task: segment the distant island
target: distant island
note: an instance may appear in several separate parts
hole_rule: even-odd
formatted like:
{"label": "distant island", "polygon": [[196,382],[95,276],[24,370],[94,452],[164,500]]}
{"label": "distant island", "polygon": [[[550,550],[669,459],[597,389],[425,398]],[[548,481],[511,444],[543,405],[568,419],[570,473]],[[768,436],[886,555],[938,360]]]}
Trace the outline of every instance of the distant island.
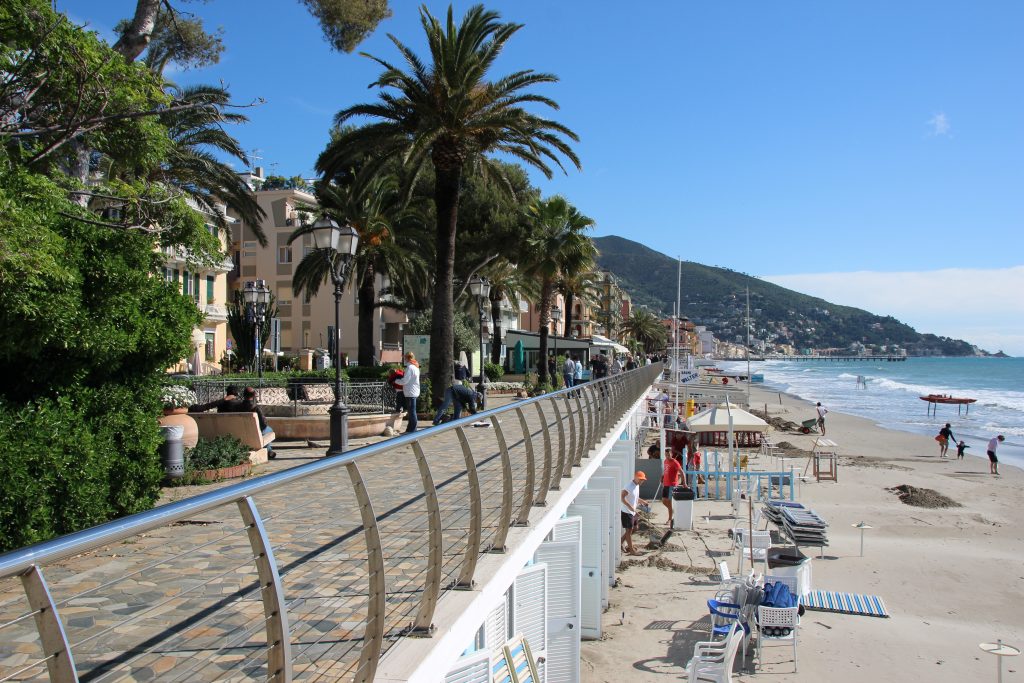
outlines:
{"label": "distant island", "polygon": [[[1007,356],[1001,352],[991,354],[963,340],[919,332],[891,316],[880,316],[861,309],[835,304],[782,287],[743,273],[684,260],[682,266],[682,314],[696,324],[704,326],[720,340],[741,344],[746,342],[746,288],[750,291],[751,341],[757,351],[768,353],[803,353],[810,350],[818,353],[885,354],[916,356]],[[671,315],[676,296],[678,263],[676,259],[622,237],[608,236],[593,239],[600,252],[599,266],[613,274],[623,289],[630,294],[634,306],[646,306],[663,317]]]}

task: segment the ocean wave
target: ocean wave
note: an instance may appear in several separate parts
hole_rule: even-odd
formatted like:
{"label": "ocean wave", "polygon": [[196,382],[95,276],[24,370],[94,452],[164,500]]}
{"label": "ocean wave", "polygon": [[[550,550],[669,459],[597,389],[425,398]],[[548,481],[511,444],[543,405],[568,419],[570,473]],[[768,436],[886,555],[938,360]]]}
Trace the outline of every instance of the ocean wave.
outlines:
{"label": "ocean wave", "polygon": [[840,379],[858,379],[856,378],[863,376],[861,375],[856,375],[848,373],[843,372],[838,375],[839,380]]}
{"label": "ocean wave", "polygon": [[883,389],[915,393],[919,395],[925,395],[933,393],[946,393],[950,391],[949,389],[939,388],[932,386],[926,386],[901,382],[885,378],[874,378],[869,381],[873,385]]}

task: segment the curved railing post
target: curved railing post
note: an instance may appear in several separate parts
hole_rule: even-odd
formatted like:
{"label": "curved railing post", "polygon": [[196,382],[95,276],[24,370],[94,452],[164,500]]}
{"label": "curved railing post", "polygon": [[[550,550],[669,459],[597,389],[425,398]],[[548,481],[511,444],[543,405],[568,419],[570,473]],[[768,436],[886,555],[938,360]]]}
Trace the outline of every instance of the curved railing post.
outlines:
{"label": "curved railing post", "polygon": [[533,404],[541,421],[541,429],[544,447],[543,472],[541,484],[535,504],[539,506],[546,505],[547,492],[550,490],[558,490],[559,486],[559,477],[554,477],[553,466],[552,447],[547,418],[541,406],[541,402],[539,401]]}
{"label": "curved railing post", "polygon": [[442,550],[442,525],[439,502],[428,462],[420,443],[416,441],[411,445],[416,459],[424,492],[428,523],[428,547],[427,570],[420,605],[410,631],[411,635],[431,635],[434,630],[432,619],[440,593],[443,561]]}
{"label": "curved railing post", "polygon": [[33,564],[20,578],[29,604],[32,611],[46,662],[51,683],[77,683],[78,677],[70,646],[60,617],[40,567]]}
{"label": "curved railing post", "polygon": [[490,419],[499,448],[502,472],[502,502],[497,531],[494,542],[488,552],[501,553],[505,552],[507,535],[512,523],[513,487],[511,461],[505,438],[499,421],[495,415],[491,415]]}
{"label": "curved railing post", "polygon": [[565,435],[561,412],[558,407],[557,400],[552,397],[550,401],[556,417],[556,421],[558,428],[558,447],[557,451],[558,455],[558,462],[557,469],[561,477],[566,478],[571,476],[572,459],[566,459],[565,446]]}
{"label": "curved railing post", "polygon": [[460,426],[455,430],[462,449],[470,492],[470,500],[469,533],[464,561],[458,578],[454,587],[461,589],[472,589],[475,569],[481,551],[482,537],[482,529],[481,525],[482,509],[481,493],[478,472],[464,428]]}
{"label": "curved railing post", "polygon": [[247,496],[237,501],[239,511],[245,525],[259,579],[261,596],[264,609],[268,650],[267,680],[287,683],[292,680],[292,663],[289,626],[283,588],[270,541],[267,535],[262,519],[251,496]]}
{"label": "curved railing post", "polygon": [[522,430],[526,457],[526,481],[524,485],[524,499],[516,518],[515,524],[519,526],[529,525],[529,512],[534,502],[536,491],[535,457],[532,437],[522,408],[517,407],[515,410]]}
{"label": "curved railing post", "polygon": [[575,461],[577,465],[581,464],[582,460],[589,452],[589,445],[586,438],[586,422],[583,405],[579,393],[570,394],[570,400],[575,402],[576,408],[577,421],[579,426],[579,436]]}
{"label": "curved railing post", "polygon": [[566,410],[567,420],[569,424],[568,460],[575,466],[579,465],[576,455],[578,450],[577,437],[577,430],[573,413],[572,406],[567,393],[562,393],[560,396],[563,401]]}
{"label": "curved railing post", "polygon": [[382,650],[385,630],[386,594],[385,570],[382,545],[376,519],[365,483],[357,464],[351,461],[346,465],[354,490],[361,517],[366,545],[368,572],[367,618],[359,662],[354,679],[359,683],[367,683],[373,681]]}

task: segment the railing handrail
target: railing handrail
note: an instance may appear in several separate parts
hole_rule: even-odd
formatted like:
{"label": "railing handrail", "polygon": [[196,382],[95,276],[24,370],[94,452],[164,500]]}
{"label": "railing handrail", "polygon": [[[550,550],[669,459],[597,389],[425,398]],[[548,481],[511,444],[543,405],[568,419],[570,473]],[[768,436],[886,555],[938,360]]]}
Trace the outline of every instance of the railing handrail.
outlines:
{"label": "railing handrail", "polygon": [[[0,579],[20,575],[35,565],[62,560],[139,534],[248,497],[267,492],[320,473],[338,468],[383,452],[414,443],[428,430],[398,436],[345,453],[264,476],[111,521],[0,555]],[[428,429],[430,436],[468,425],[485,417],[496,416],[576,389],[566,388],[555,392],[517,401],[509,405],[485,411]],[[592,385],[608,382],[627,373],[587,382]],[[630,372],[644,371],[643,366]]]}

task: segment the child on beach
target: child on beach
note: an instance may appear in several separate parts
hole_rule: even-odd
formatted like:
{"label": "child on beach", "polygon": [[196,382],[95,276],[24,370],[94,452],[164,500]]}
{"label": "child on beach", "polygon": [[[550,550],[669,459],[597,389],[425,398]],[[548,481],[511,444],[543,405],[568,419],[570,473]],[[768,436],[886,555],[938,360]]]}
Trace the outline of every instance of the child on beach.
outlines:
{"label": "child on beach", "polygon": [[963,459],[965,450],[966,450],[967,446],[962,439],[957,446],[957,459]]}

